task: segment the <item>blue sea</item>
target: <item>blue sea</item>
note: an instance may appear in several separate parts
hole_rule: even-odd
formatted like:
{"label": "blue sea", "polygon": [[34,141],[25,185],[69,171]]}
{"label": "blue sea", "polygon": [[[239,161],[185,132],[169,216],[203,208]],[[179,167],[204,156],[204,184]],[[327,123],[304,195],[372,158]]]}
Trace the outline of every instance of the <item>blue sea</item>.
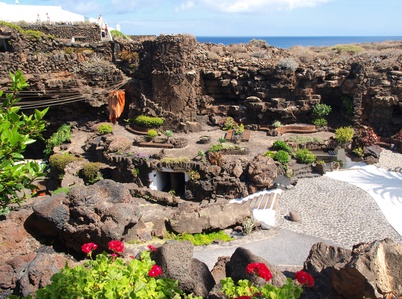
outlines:
{"label": "blue sea", "polygon": [[200,42],[229,45],[230,44],[248,43],[250,41],[254,39],[259,40],[264,40],[271,46],[282,48],[290,48],[294,46],[331,46],[339,44],[348,44],[357,43],[355,44],[388,41],[402,41],[402,36],[245,36],[241,37],[231,36],[233,37],[225,36],[197,36],[196,39]]}

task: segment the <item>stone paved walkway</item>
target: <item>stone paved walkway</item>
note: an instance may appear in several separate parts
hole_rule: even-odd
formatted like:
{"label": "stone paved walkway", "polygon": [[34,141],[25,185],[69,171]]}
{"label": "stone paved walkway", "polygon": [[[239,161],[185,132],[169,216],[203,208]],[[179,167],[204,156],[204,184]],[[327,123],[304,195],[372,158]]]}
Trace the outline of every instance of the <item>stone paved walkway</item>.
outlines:
{"label": "stone paved walkway", "polygon": [[[358,243],[371,241],[379,239],[390,238],[397,242],[402,244],[402,238],[392,227],[385,218],[381,211],[372,197],[361,189],[353,185],[326,177],[320,177],[311,179],[301,179],[293,189],[285,191],[281,196],[281,200],[277,208],[276,221],[277,226],[283,228],[296,232],[314,236],[329,240],[345,248],[349,248]],[[302,218],[302,222],[292,222],[286,219],[287,214],[292,210],[299,212]]]}

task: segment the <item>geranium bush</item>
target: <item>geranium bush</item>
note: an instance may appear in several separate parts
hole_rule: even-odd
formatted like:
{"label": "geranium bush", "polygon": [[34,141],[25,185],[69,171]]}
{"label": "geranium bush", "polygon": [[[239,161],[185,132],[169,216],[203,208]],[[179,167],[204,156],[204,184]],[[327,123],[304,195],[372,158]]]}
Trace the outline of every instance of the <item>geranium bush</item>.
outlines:
{"label": "geranium bush", "polygon": [[[114,299],[119,298],[139,298],[143,299],[152,298],[198,298],[183,293],[178,287],[178,281],[167,278],[162,276],[162,269],[151,258],[151,252],[158,250],[152,246],[148,246],[149,251],[142,251],[139,259],[132,257],[129,263],[119,256],[124,252],[124,243],[117,240],[113,240],[108,243],[108,248],[113,252],[109,254],[104,252],[96,255],[95,259],[92,258],[92,253],[97,250],[98,245],[94,243],[87,243],[81,246],[81,250],[90,258],[83,264],[70,268],[67,262],[63,269],[51,277],[51,283],[43,288],[36,291],[36,298],[39,299],[57,298],[61,299],[66,298],[89,298],[93,299],[100,298]],[[14,295],[10,298],[17,298]]]}
{"label": "geranium bush", "polygon": [[239,280],[237,284],[229,276],[221,281],[223,294],[228,298],[233,299],[288,299],[299,298],[303,290],[302,286],[312,287],[314,283],[313,277],[309,274],[303,271],[299,271],[295,273],[295,282],[288,277],[286,281],[281,287],[276,287],[269,283],[268,281],[272,279],[272,275],[267,266],[263,263],[251,263],[246,267],[246,272],[251,275],[255,275],[264,279],[267,281],[266,285],[260,286],[255,285],[247,279]]}

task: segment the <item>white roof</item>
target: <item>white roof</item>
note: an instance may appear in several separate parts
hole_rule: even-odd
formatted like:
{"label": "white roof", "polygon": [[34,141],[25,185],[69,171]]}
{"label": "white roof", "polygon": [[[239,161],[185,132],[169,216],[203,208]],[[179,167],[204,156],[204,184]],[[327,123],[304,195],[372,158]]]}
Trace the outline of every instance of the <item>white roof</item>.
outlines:
{"label": "white roof", "polygon": [[71,12],[63,10],[61,6],[50,6],[32,5],[28,5],[14,4],[10,5],[0,1],[0,20],[12,22],[24,21],[27,22],[36,22],[38,13],[41,22],[47,21],[46,13],[48,13],[51,22],[85,22],[85,17],[81,15]]}

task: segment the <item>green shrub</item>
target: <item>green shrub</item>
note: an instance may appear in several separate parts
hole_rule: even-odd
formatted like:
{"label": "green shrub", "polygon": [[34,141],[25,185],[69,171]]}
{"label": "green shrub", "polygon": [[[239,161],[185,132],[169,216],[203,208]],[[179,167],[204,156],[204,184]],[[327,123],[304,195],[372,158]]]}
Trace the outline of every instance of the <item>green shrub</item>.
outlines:
{"label": "green shrub", "polygon": [[342,96],[341,98],[342,106],[345,111],[345,113],[347,116],[351,116],[353,113],[353,109],[354,109],[353,105],[353,101],[348,97],[346,96]]}
{"label": "green shrub", "polygon": [[285,165],[285,164],[289,163],[290,159],[290,156],[288,152],[283,150],[279,150],[274,156],[274,160],[275,160]]}
{"label": "green shrub", "polygon": [[71,188],[72,187],[68,187],[64,188],[60,187],[58,188],[52,192],[52,195],[57,195],[55,194],[63,193],[68,194],[68,193]]}
{"label": "green shrub", "polygon": [[363,47],[357,45],[349,44],[339,44],[331,47],[330,49],[335,51],[339,53],[349,53],[358,54],[366,51],[365,50]]}
{"label": "green shrub", "polygon": [[164,121],[163,119],[159,117],[155,117],[143,115],[140,115],[133,119],[133,123],[141,127],[150,128],[155,128],[159,127],[163,125]]}
{"label": "green shrub", "polygon": [[211,244],[216,241],[219,240],[226,242],[233,240],[231,237],[222,231],[219,231],[215,232],[206,233],[192,234],[188,234],[184,233],[182,234],[178,234],[168,233],[166,237],[168,239],[176,240],[181,241],[188,241],[192,242],[195,246],[200,246],[207,245]]}
{"label": "green shrub", "polygon": [[3,94],[0,90],[0,96],[1,100],[0,107],[0,202],[0,215],[8,213],[10,209],[9,205],[13,203],[19,204],[25,199],[25,190],[29,189],[32,191],[37,187],[32,184],[36,178],[44,175],[45,165],[32,161],[25,161],[24,155],[27,145],[34,143],[36,138],[42,138],[41,134],[45,128],[46,123],[43,119],[48,110],[48,107],[42,111],[35,109],[34,113],[29,116],[19,111],[22,108],[16,105],[21,99],[16,97],[19,92],[28,86],[22,73],[18,71],[14,74],[10,72],[11,83],[10,92]]}
{"label": "green shrub", "polygon": [[316,159],[315,155],[312,153],[307,149],[298,149],[296,152],[296,153],[295,157],[298,163],[309,164],[309,163],[313,163]]}
{"label": "green shrub", "polygon": [[279,121],[274,121],[272,124],[273,127],[278,128],[283,126],[281,122]]}
{"label": "green shrub", "polygon": [[267,156],[272,158],[273,160],[275,156],[275,152],[271,151],[268,151],[264,153],[264,156]]}
{"label": "green shrub", "polygon": [[315,126],[319,128],[327,126],[328,123],[326,119],[324,118],[317,118],[312,121],[312,122]]}
{"label": "green shrub", "polygon": [[[91,298],[95,299],[108,298],[112,299],[123,298],[140,298],[144,299],[161,298],[195,298],[191,295],[186,295],[179,289],[177,280],[173,280],[162,276],[162,269],[152,260],[150,251],[142,251],[139,258],[132,258],[127,262],[122,258],[118,256],[123,249],[117,248],[113,251],[115,256],[105,253],[97,254],[95,259],[92,259],[92,251],[96,250],[98,246],[92,242],[82,245],[90,259],[81,264],[71,268],[67,265],[51,277],[51,283],[43,288],[36,291],[35,295],[37,299],[53,298]],[[110,244],[109,249],[113,250]],[[88,245],[92,247],[84,247]]]}
{"label": "green shrub", "polygon": [[278,151],[281,150],[291,153],[293,151],[292,147],[289,146],[285,141],[277,140],[273,143],[273,149]]}
{"label": "green shrub", "polygon": [[172,130],[166,130],[165,129],[164,134],[168,139],[172,137],[173,135],[173,134]]}
{"label": "green shrub", "polygon": [[149,129],[147,132],[147,137],[152,140],[154,138],[157,136],[158,136],[158,132],[154,129]]}
{"label": "green shrub", "polygon": [[335,130],[335,140],[340,143],[345,143],[351,141],[354,135],[354,131],[353,128],[349,127],[341,127]]}
{"label": "green shrub", "polygon": [[98,162],[91,162],[87,163],[83,166],[82,173],[84,180],[92,184],[102,179],[103,179],[102,175],[99,170],[100,170],[100,165],[102,165]]}
{"label": "green shrub", "polygon": [[46,140],[46,147],[44,151],[45,156],[47,157],[51,154],[53,153],[53,148],[71,140],[71,126],[64,123],[61,127]]}
{"label": "green shrub", "polygon": [[245,129],[243,124],[239,124],[231,117],[227,117],[222,127],[222,130],[234,130],[235,134],[239,134],[243,133]]}
{"label": "green shrub", "polygon": [[49,163],[51,168],[57,172],[63,175],[65,167],[70,163],[81,159],[70,154],[54,154],[49,157]]}
{"label": "green shrub", "polygon": [[103,123],[99,125],[97,129],[97,132],[101,135],[109,134],[113,132],[113,125],[109,123]]}
{"label": "green shrub", "polygon": [[360,157],[364,157],[364,152],[363,148],[359,147],[352,150],[352,151],[356,156]]}
{"label": "green shrub", "polygon": [[324,104],[318,104],[318,103],[314,105],[312,113],[314,119],[321,118],[325,118],[323,117],[328,116],[332,109],[331,106]]}
{"label": "green shrub", "polygon": [[200,173],[199,172],[195,170],[190,170],[188,174],[191,181],[199,180],[201,177]]}

